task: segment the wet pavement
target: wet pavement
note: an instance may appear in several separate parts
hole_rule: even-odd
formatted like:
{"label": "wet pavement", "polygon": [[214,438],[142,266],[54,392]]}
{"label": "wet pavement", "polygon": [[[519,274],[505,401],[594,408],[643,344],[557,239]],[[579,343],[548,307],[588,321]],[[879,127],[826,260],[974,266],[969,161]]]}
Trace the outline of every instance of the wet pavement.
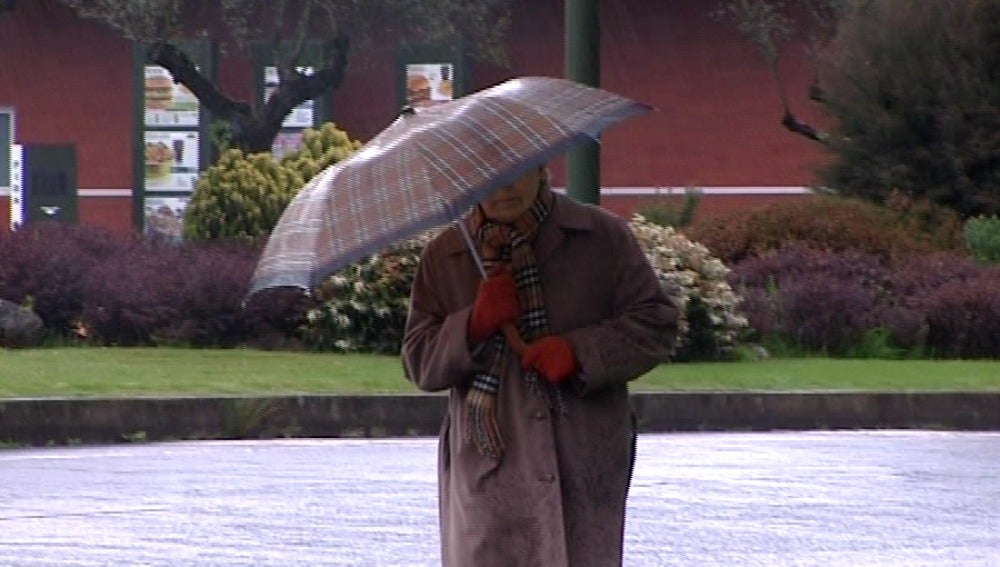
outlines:
{"label": "wet pavement", "polygon": [[[435,439],[389,440],[337,440],[225,441],[0,450],[0,566],[437,566]],[[871,431],[857,432],[664,434],[640,436],[636,473],[629,501],[625,566],[767,565],[771,566],[1000,565],[1000,433]]]}

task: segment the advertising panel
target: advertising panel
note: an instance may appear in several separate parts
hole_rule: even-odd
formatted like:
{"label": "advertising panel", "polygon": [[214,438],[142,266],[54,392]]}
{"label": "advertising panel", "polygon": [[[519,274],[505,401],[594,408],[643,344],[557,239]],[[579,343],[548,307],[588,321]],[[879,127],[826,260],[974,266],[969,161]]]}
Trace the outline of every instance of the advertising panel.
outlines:
{"label": "advertising panel", "polygon": [[146,65],[144,69],[144,122],[146,126],[176,126],[197,127],[199,122],[199,103],[196,97],[185,87],[179,83],[175,83],[170,73],[165,68],[154,65]]}
{"label": "advertising panel", "polygon": [[412,63],[406,65],[406,90],[407,104],[412,107],[424,107],[453,100],[454,96],[454,66],[450,63]]}
{"label": "advertising panel", "polygon": [[145,210],[144,233],[154,239],[177,243],[183,240],[183,231],[184,213],[189,202],[189,197],[147,197],[144,204]]}
{"label": "advertising panel", "polygon": [[146,191],[194,191],[199,171],[199,133],[195,131],[172,131],[146,131],[144,137],[144,176]]}

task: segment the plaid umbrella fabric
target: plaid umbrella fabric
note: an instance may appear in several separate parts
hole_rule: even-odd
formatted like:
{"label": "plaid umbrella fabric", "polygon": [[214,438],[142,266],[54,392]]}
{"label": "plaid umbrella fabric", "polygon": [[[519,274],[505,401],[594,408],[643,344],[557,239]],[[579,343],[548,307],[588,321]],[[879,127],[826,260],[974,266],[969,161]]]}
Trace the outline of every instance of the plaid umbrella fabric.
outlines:
{"label": "plaid umbrella fabric", "polygon": [[274,228],[253,276],[248,295],[265,288],[291,286],[312,290],[327,276],[361,258],[426,229],[452,222],[494,191],[516,180],[531,168],[551,160],[579,141],[596,138],[605,127],[651,110],[647,106],[609,92],[563,79],[523,76],[447,103],[405,112],[355,154],[317,174],[292,201]]}

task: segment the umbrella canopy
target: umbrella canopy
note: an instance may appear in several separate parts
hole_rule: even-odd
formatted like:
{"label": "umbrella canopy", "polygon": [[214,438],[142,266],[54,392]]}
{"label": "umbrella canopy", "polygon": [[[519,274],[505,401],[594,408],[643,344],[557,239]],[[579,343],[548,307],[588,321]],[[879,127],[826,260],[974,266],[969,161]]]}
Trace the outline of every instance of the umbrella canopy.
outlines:
{"label": "umbrella canopy", "polygon": [[605,127],[651,110],[647,106],[610,92],[563,79],[523,76],[444,104],[406,111],[357,152],[314,176],[291,202],[273,230],[253,276],[248,295],[265,288],[291,286],[312,290],[326,277],[357,260],[421,231],[459,219],[468,209],[498,189],[516,180],[531,168],[551,160],[579,141],[596,138]]}

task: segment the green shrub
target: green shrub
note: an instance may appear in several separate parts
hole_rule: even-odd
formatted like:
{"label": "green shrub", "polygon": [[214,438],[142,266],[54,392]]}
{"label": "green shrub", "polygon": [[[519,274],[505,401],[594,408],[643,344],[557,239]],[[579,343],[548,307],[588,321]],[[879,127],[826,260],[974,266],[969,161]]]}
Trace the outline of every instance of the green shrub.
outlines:
{"label": "green shrub", "polygon": [[676,228],[687,227],[692,221],[700,203],[702,194],[699,188],[688,187],[680,199],[680,206],[676,205],[678,199],[668,190],[666,197],[658,192],[656,196],[639,206],[635,212],[650,222],[662,226],[670,226]]}
{"label": "green shrub", "polygon": [[320,288],[321,303],[307,313],[303,336],[306,343],[317,350],[340,352],[373,352],[398,353],[401,347],[404,328],[409,306],[410,289],[423,248],[440,231],[435,229],[393,245],[381,253],[369,256],[325,279]]}
{"label": "green shrub", "polygon": [[1000,153],[1000,40],[1000,0],[970,0],[955,2],[900,0],[856,1],[799,1],[815,13],[840,11],[828,43],[818,41],[816,57],[818,80],[830,131],[824,142],[830,157],[818,171],[819,183],[845,194],[882,202],[894,187],[958,211],[963,217],[1000,213],[1000,170],[997,158]]}
{"label": "green shrub", "polygon": [[988,216],[983,215],[966,221],[963,232],[966,243],[973,257],[979,262],[985,264],[995,264],[1000,263],[1000,216],[996,215]]}
{"label": "green shrub", "polygon": [[709,360],[729,357],[741,334],[748,326],[747,320],[738,311],[739,298],[726,280],[730,270],[704,246],[691,240],[671,227],[658,226],[638,214],[633,216],[630,225],[640,244],[646,252],[657,274],[665,293],[681,308],[680,330],[675,358],[679,360]]}
{"label": "green shrub", "polygon": [[961,246],[960,222],[955,214],[939,209],[909,204],[895,208],[884,207],[859,200],[829,196],[811,196],[700,218],[684,230],[691,239],[706,245],[716,256],[729,265],[779,248],[785,243],[800,242],[817,249],[833,251],[855,250],[885,258],[937,250],[958,250]]}
{"label": "green shrub", "polygon": [[885,208],[889,210],[890,220],[894,225],[902,227],[908,233],[917,235],[921,239],[931,245],[934,250],[956,250],[963,247],[962,226],[962,217],[954,210],[932,202],[926,198],[915,199],[898,190],[893,190],[885,202]]}
{"label": "green shrub", "polygon": [[889,330],[882,327],[877,327],[870,329],[864,333],[863,338],[856,344],[849,347],[846,356],[850,358],[879,359],[899,359],[904,357],[905,351],[893,344],[891,333]]}
{"label": "green shrub", "polygon": [[328,122],[316,129],[307,129],[303,131],[302,145],[299,150],[284,157],[281,161],[282,166],[298,173],[303,180],[307,181],[329,166],[346,158],[363,145],[358,141],[350,139],[346,132],[337,128],[335,124]]}
{"label": "green shrub", "polygon": [[260,242],[267,236],[292,198],[303,184],[303,177],[294,170],[281,166],[269,152],[246,155],[239,149],[227,149],[221,156],[219,161],[200,175],[197,186],[185,213],[185,237],[190,240],[211,240],[222,239],[249,242]]}
{"label": "green shrub", "polygon": [[327,123],[317,129],[308,129],[303,132],[303,144],[300,150],[287,155],[279,162],[269,153],[245,154],[237,149],[226,149],[218,161],[201,175],[185,215],[185,236],[192,240],[224,239],[255,242],[262,242],[273,228],[290,201],[307,182],[320,171],[352,154],[361,145],[331,123]]}

